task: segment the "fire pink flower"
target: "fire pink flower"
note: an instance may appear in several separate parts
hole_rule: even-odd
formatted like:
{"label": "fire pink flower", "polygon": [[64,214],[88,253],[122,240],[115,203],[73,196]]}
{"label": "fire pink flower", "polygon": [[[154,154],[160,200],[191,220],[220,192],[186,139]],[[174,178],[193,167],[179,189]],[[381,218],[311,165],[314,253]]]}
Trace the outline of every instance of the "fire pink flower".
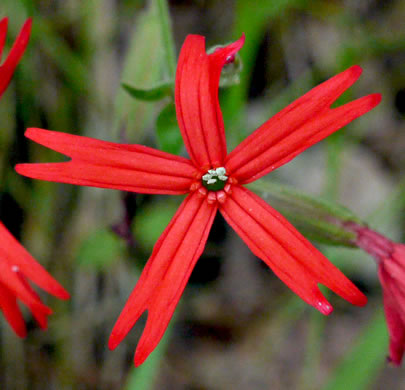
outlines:
{"label": "fire pink flower", "polygon": [[[8,231],[0,221],[0,309],[17,335],[24,338],[26,334],[25,323],[17,302],[18,297],[30,310],[41,328],[45,329],[47,325],[47,317],[52,311],[42,303],[40,298],[27,282],[27,278],[49,293],[61,299],[68,299],[69,295],[46,271],[18,242]],[[32,24],[29,18],[25,23],[10,52],[4,64],[0,66],[0,96],[3,94],[21,57],[28,43]],[[6,36],[8,19],[4,17],[0,22],[0,59]]]}
{"label": "fire pink flower", "polygon": [[[28,19],[24,24],[6,59],[0,67],[0,96],[4,93],[11,79],[15,69],[21,58],[25,50],[29,40],[31,30],[32,20]],[[1,60],[3,48],[4,48],[6,38],[8,22],[8,18],[3,18],[0,22],[0,60]]]}
{"label": "fire pink flower", "polygon": [[47,272],[21,245],[10,233],[0,221],[0,308],[11,326],[18,336],[22,337],[26,337],[26,329],[24,320],[17,303],[17,299],[21,300],[30,310],[41,328],[46,330],[47,326],[47,317],[52,311],[42,303],[40,298],[36,292],[32,289],[27,280],[31,281],[50,294],[61,299],[68,299],[69,295],[57,281],[50,276]]}
{"label": "fire pink flower", "polygon": [[389,360],[396,365],[400,365],[405,351],[405,245],[396,243],[365,226],[361,226],[354,223],[349,223],[346,226],[357,234],[356,245],[370,254],[376,259],[378,267],[378,275],[383,291],[383,297],[385,314],[388,328],[390,341],[389,350]]}
{"label": "fire pink flower", "polygon": [[231,60],[244,43],[244,35],[237,41],[207,56],[204,36],[189,35],[182,46],[177,69],[175,91],[175,100],[178,122],[190,160],[140,145],[124,145],[34,128],[27,129],[26,136],[40,144],[71,157],[71,161],[60,163],[26,164],[17,165],[16,170],[23,175],[38,179],[153,194],[188,194],[173,218],[155,245],[152,254],[113,329],[108,345],[112,350],[120,343],[144,312],[148,312],[147,322],[135,353],[135,365],[141,364],[158,344],[166,329],[195,264],[203,251],[215,216],[218,210],[254,253],[260,258],[301,298],[324,314],[329,314],[333,309],[317,287],[320,282],[353,304],[361,306],[367,302],[365,296],[281,215],[244,186],[283,165],[309,147],[373,108],[380,102],[380,94],[370,95],[333,109],[330,105],[359,78],[362,68],[354,66],[316,87],[266,122],[228,155],[223,120],[218,98],[218,89],[222,67]]}

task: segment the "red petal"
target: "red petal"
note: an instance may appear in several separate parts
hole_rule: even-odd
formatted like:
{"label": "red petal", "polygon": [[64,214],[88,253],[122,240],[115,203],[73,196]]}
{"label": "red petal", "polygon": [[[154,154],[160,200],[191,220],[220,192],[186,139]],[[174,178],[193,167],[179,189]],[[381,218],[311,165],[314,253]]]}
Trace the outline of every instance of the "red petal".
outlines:
{"label": "red petal", "polygon": [[232,193],[220,208],[221,213],[229,223],[246,243],[255,255],[262,259],[275,273],[283,281],[298,295],[305,301],[316,308],[324,314],[328,314],[332,311],[332,307],[319,290],[318,285],[320,283],[326,286],[351,303],[360,306],[366,304],[366,297],[331,263],[296,230],[289,222],[254,193],[240,186],[232,186]]}
{"label": "red petal", "polygon": [[25,337],[27,333],[25,323],[23,317],[19,308],[15,297],[9,289],[0,282],[0,307],[6,319],[12,328],[19,337]]}
{"label": "red petal", "polygon": [[61,163],[21,164],[16,165],[16,171],[21,174],[32,178],[66,183],[116,189],[143,193],[176,194],[187,193],[195,177],[195,169],[189,160],[141,145],[127,145],[98,140],[86,137],[34,128],[26,130],[26,136],[40,144],[71,157],[72,161]]}
{"label": "red petal", "polygon": [[[28,43],[30,35],[32,23],[32,19],[28,19],[24,24],[17,38],[12,47],[8,56],[3,65],[0,66],[0,96],[4,92],[8,85],[10,81],[14,71],[24,52]],[[4,24],[1,25],[2,30],[0,34],[4,34]],[[3,18],[2,22],[7,26],[7,20],[5,23]],[[1,36],[0,41],[5,38]]]}
{"label": "red petal", "polygon": [[1,62],[2,53],[5,43],[7,31],[8,22],[8,18],[6,17],[0,20],[0,59]]}
{"label": "red petal", "polygon": [[392,363],[398,366],[400,365],[405,351],[405,292],[402,287],[402,281],[393,278],[389,272],[385,269],[385,263],[393,260],[391,259],[384,259],[379,264],[378,274],[383,290],[384,310],[389,333],[390,344],[389,347],[389,358]]}
{"label": "red petal", "polygon": [[251,182],[270,172],[289,161],[303,151],[375,107],[381,101],[381,96],[377,94],[367,96],[334,109],[330,109],[330,105],[348,88],[357,80],[361,73],[361,67],[354,66],[316,87],[274,116],[260,127],[229,154],[225,166],[227,173],[232,175],[244,184]]}
{"label": "red petal", "polygon": [[205,38],[197,35],[188,35],[182,47],[179,58],[176,76],[175,98],[177,117],[180,129],[187,149],[193,163],[197,166],[204,169],[221,166],[226,156],[226,144],[223,120],[218,99],[218,90],[221,71],[226,62],[228,57],[234,55],[243,45],[244,37],[210,55],[205,53]]}
{"label": "red petal", "polygon": [[205,198],[200,198],[196,192],[187,197],[156,244],[149,260],[116,323],[109,339],[109,348],[114,349],[128,333],[145,310],[148,310],[148,317],[146,326],[138,346],[135,357],[136,366],[141,364],[157,345],[163,335],[187,282],[193,267],[203,251],[217,209],[215,205],[208,204]]}
{"label": "red petal", "polygon": [[1,259],[2,263],[7,262],[10,273],[13,266],[17,266],[22,274],[41,288],[47,292],[61,299],[69,299],[69,293],[51,276],[49,274],[9,232],[0,221],[0,247]]}

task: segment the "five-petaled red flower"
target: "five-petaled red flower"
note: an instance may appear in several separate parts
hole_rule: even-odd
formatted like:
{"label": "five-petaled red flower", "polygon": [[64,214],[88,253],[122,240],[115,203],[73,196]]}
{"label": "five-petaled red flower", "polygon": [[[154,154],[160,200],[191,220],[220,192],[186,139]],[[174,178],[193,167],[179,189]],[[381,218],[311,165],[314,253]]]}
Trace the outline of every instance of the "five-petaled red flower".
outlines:
{"label": "five-petaled red flower", "polygon": [[20,174],[38,179],[153,194],[188,194],[155,246],[152,254],[113,329],[108,345],[112,350],[119,344],[144,312],[148,312],[147,322],[135,354],[135,365],[141,364],[156,346],[163,335],[196,262],[202,253],[214,218],[218,210],[254,253],[260,258],[301,298],[324,314],[329,314],[333,309],[317,287],[320,282],[353,304],[363,306],[367,299],[353,284],[276,211],[244,186],[285,164],[306,149],[373,108],[380,102],[380,94],[370,95],[333,109],[329,106],[360,77],[361,67],[354,66],[313,89],[266,122],[228,155],[223,120],[218,98],[218,88],[222,68],[243,45],[244,37],[233,43],[210,54],[206,54],[204,36],[191,35],[186,38],[181,51],[176,74],[175,99],[178,122],[190,160],[140,145],[124,145],[34,128],[28,129],[25,136],[41,144],[71,157],[71,161],[61,163],[19,164],[16,168]]}
{"label": "five-petaled red flower", "polygon": [[[41,328],[45,329],[47,325],[47,317],[52,311],[42,303],[40,298],[27,282],[27,278],[49,293],[61,299],[69,299],[69,294],[46,271],[18,242],[10,233],[0,221],[0,308],[16,334],[22,338],[27,334],[24,320],[17,303],[19,298],[30,310]],[[13,72],[24,52],[29,40],[32,21],[28,18],[23,27],[3,65],[0,66],[0,97],[3,93],[11,80]],[[4,17],[0,22],[0,59],[6,36],[8,19]]]}

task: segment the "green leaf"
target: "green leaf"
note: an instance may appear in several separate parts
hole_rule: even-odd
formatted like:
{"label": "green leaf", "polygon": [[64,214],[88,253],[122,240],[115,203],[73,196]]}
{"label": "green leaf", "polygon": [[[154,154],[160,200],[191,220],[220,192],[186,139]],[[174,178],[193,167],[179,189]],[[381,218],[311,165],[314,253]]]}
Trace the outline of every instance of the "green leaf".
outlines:
{"label": "green leaf", "polygon": [[120,256],[124,249],[124,244],[120,238],[115,235],[112,231],[105,229],[92,231],[82,242],[78,250],[76,258],[79,265],[84,267],[100,269],[105,269],[119,256]]}
{"label": "green leaf", "polygon": [[169,10],[168,4],[168,0],[155,0],[154,3],[157,7],[158,13],[158,17],[160,22],[161,30],[161,37],[163,44],[163,49],[165,53],[166,62],[165,66],[166,72],[169,76],[169,77],[174,78],[176,73],[176,53],[172,27],[172,23]]}
{"label": "green leaf", "polygon": [[156,242],[159,238],[163,231],[169,223],[178,208],[178,202],[174,199],[166,199],[163,201],[154,202],[145,206],[137,215],[134,225],[134,233],[138,244],[146,251],[151,251]]}
{"label": "green leaf", "polygon": [[159,148],[164,151],[173,154],[179,154],[183,146],[183,141],[178,125],[176,117],[176,112],[174,103],[170,103],[161,111],[157,119],[156,126],[156,132]]}
{"label": "green leaf", "polygon": [[123,83],[122,86],[125,90],[127,92],[133,97],[140,100],[147,101],[155,101],[160,100],[167,96],[172,96],[174,87],[173,82],[164,82],[150,89],[141,89],[133,87],[127,84]]}
{"label": "green leaf", "polygon": [[[143,10],[137,13],[134,22],[134,31],[130,40],[122,74],[122,82],[128,85],[135,85],[141,89],[147,89],[149,85],[154,85],[162,79],[162,73],[165,63],[164,52],[158,8],[156,1],[149,1],[147,7]],[[140,142],[145,135],[146,129],[151,128],[156,117],[156,106],[140,100],[135,101],[127,92],[120,88],[118,91],[115,102],[114,129],[114,136],[118,140],[123,129],[126,130],[126,135],[129,141],[135,143]]]}

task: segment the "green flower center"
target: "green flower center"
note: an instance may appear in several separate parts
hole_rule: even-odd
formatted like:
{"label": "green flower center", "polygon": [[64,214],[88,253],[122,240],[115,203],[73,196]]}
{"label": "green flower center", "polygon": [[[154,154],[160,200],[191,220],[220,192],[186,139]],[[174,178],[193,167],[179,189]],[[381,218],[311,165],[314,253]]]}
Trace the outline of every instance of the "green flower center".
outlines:
{"label": "green flower center", "polygon": [[206,174],[202,176],[202,183],[205,188],[210,191],[216,191],[223,190],[226,184],[227,179],[228,181],[228,176],[226,176],[226,169],[223,167],[219,167],[219,168],[207,170],[209,171]]}

